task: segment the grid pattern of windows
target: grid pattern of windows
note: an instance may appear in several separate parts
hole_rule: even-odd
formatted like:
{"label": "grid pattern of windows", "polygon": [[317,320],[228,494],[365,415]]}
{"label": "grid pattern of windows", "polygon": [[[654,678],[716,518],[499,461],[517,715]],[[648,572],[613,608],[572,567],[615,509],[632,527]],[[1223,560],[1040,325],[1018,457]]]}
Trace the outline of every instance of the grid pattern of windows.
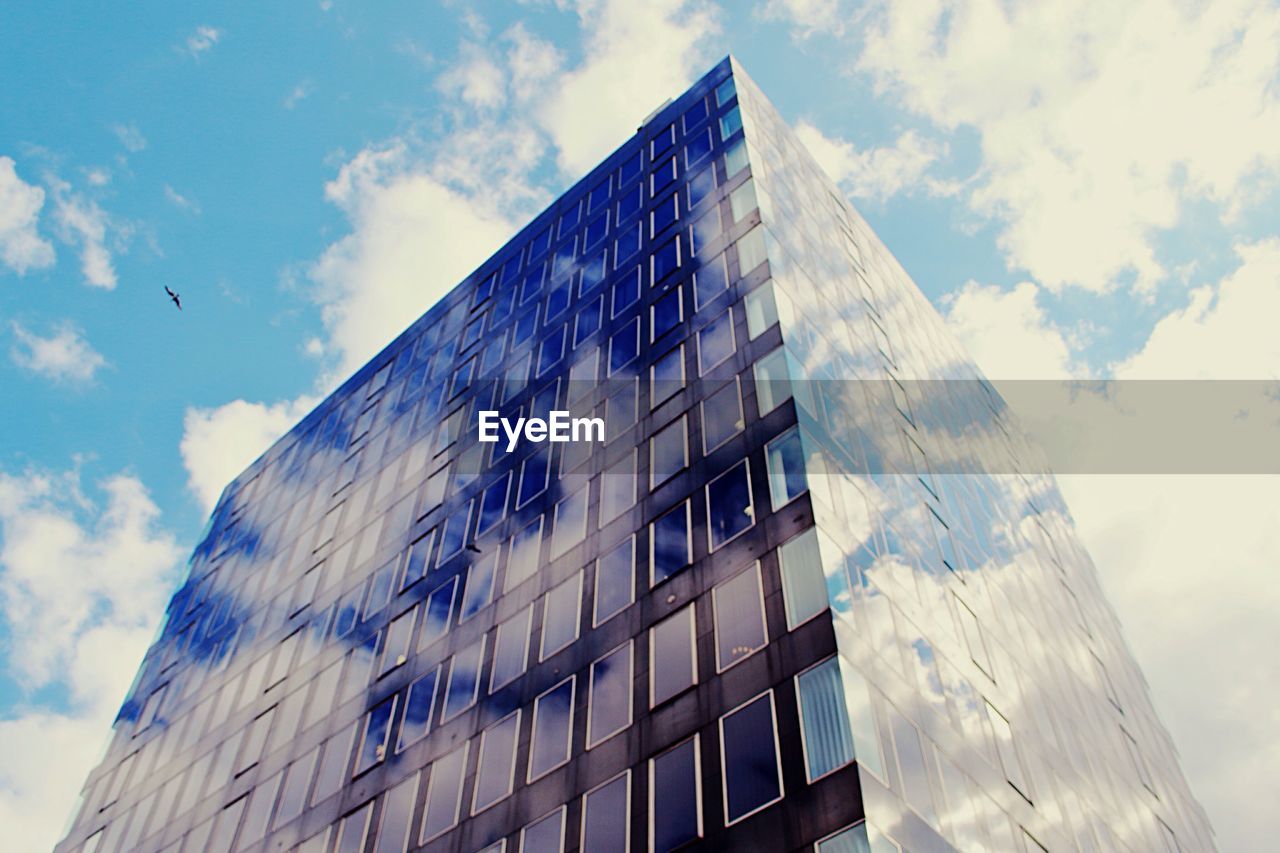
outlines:
{"label": "grid pattern of windows", "polygon": [[[1058,577],[1025,591],[977,574],[975,566],[1021,556],[990,533],[1018,512],[1009,496],[953,484],[935,469],[922,428],[933,415],[900,381],[916,350],[940,361],[927,319],[894,317],[888,296],[905,288],[862,222],[828,191],[746,78],[727,59],[513,239],[239,477],[223,497],[118,722],[110,752],[90,778],[63,851],[141,849],[405,850],[455,833],[485,850],[672,850],[690,842],[831,850],[1012,848],[1018,832],[1065,774],[1029,744],[1036,729],[1078,738],[1078,730],[1016,692],[1031,680],[1011,634],[1008,601],[1049,589],[1079,635],[1107,636],[1062,527],[1039,511],[1033,563]],[[1114,717],[1107,731],[1159,844],[1196,847],[1196,823],[1179,810],[1184,798],[1121,647],[1093,644],[1083,657],[1090,693]],[[477,411],[533,418],[561,408],[606,419],[601,444],[478,443]],[[856,773],[886,789],[913,821],[877,820],[911,836],[895,840],[876,830],[846,791]],[[811,785],[831,804],[793,837],[777,817],[788,796]],[[857,374],[841,358],[888,378],[863,398],[807,379]],[[893,448],[850,433],[867,409],[898,420]],[[1079,810],[1096,849],[1117,849],[1097,801],[1082,801]],[[927,720],[888,702],[886,680],[918,688]],[[977,757],[947,755],[936,727],[951,726]],[[967,760],[987,762],[1008,782],[993,792]],[[1077,678],[1057,672],[1036,677],[1064,683],[1075,700]]]}

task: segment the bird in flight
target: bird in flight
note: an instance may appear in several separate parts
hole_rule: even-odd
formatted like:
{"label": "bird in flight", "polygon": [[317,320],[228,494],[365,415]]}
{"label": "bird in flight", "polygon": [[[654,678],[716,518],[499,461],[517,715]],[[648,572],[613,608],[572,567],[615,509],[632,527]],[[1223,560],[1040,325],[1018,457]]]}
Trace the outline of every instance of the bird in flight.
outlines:
{"label": "bird in flight", "polygon": [[166,285],[164,288],[170,298],[178,308],[180,310],[182,308],[179,295],[173,291]]}

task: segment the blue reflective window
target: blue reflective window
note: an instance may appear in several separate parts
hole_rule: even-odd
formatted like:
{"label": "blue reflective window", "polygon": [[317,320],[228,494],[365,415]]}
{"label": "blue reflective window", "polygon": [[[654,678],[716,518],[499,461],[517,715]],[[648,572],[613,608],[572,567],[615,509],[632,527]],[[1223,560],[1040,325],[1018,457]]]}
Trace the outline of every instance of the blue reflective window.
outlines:
{"label": "blue reflective window", "polygon": [[713,193],[715,186],[714,168],[705,168],[688,181],[688,203],[691,210],[698,206]]}
{"label": "blue reflective window", "polygon": [[488,276],[478,284],[474,293],[473,301],[473,305],[477,305],[489,298],[492,294],[497,282],[497,273],[493,273]]}
{"label": "blue reflective window", "polygon": [[728,139],[736,133],[743,127],[739,109],[735,106],[720,118],[721,139]]}
{"label": "blue reflective window", "polygon": [[728,280],[724,255],[722,254],[703,264],[694,274],[695,307],[699,310],[728,289]]}
{"label": "blue reflective window", "polygon": [[424,648],[446,634],[449,628],[457,584],[456,575],[432,591],[427,601],[419,644],[419,648]]}
{"label": "blue reflective window", "polygon": [[581,218],[582,203],[580,199],[574,201],[561,216],[559,224],[558,236],[562,239],[572,232],[572,231],[578,224]]}
{"label": "blue reflective window", "polygon": [[639,319],[634,319],[610,338],[609,366],[609,374],[612,375],[631,362],[637,357],[639,348]]}
{"label": "blue reflective window", "polygon": [[708,110],[706,99],[703,97],[696,100],[686,111],[683,116],[683,125],[686,132],[695,127],[707,118]]}
{"label": "blue reflective window", "polygon": [[[484,533],[496,525],[504,518],[511,474],[507,472],[486,487],[481,498],[480,516],[478,524],[477,535]],[[500,436],[499,442],[503,441],[504,437]]]}
{"label": "blue reflective window", "polygon": [[602,251],[597,255],[592,257],[584,262],[579,295],[587,293],[604,282],[607,272],[607,251]]}
{"label": "blue reflective window", "polygon": [[603,297],[598,297],[578,313],[575,324],[574,343],[575,347],[600,328],[602,311]]}
{"label": "blue reflective window", "polygon": [[534,261],[546,252],[550,247],[552,232],[551,226],[547,226],[544,230],[535,236],[529,245],[529,258],[530,262]]}
{"label": "blue reflective window", "polygon": [[479,370],[480,376],[488,376],[498,369],[505,354],[505,334],[500,334],[491,340],[481,352]]}
{"label": "blue reflective window", "polygon": [[521,290],[521,304],[525,304],[540,294],[544,283],[546,264],[540,264],[527,271]]}
{"label": "blue reflective window", "polygon": [[654,168],[650,177],[650,197],[656,196],[674,181],[677,175],[677,166],[675,157],[671,157]]}
{"label": "blue reflective window", "polygon": [[655,585],[675,574],[688,565],[691,559],[691,552],[689,530],[689,503],[686,501],[652,523],[650,528],[651,544],[651,582]]}
{"label": "blue reflective window", "polygon": [[402,588],[410,585],[424,576],[429,562],[431,549],[433,545],[436,532],[434,528],[427,533],[415,540],[406,553],[404,577],[402,583]]}
{"label": "blue reflective window", "polygon": [[431,722],[439,671],[438,667],[412,683],[408,691],[405,704],[405,709],[397,744],[397,752],[425,737]]}
{"label": "blue reflective window", "polygon": [[504,286],[509,287],[515,285],[517,275],[521,266],[522,253],[518,253],[507,260],[502,269],[500,283]]}
{"label": "blue reflective window", "polygon": [[675,128],[674,124],[670,124],[656,135],[651,142],[651,157],[655,159],[660,155],[664,153],[671,148],[675,141]]}
{"label": "blue reflective window", "polygon": [[674,223],[679,218],[679,201],[678,192],[655,203],[651,215],[651,236],[656,236]]}
{"label": "blue reflective window", "polygon": [[521,470],[517,508],[522,507],[546,489],[548,477],[548,462],[545,453],[536,452],[525,460]]}
{"label": "blue reflective window", "polygon": [[563,325],[542,340],[539,355],[537,375],[542,376],[551,370],[561,359],[564,350],[565,328]]}
{"label": "blue reflective window", "polygon": [[548,322],[562,313],[568,305],[571,297],[571,281],[566,279],[553,287],[547,297],[544,322]]}
{"label": "blue reflective window", "polygon": [[615,258],[614,263],[615,269],[620,267],[629,259],[633,257],[639,252],[642,240],[642,226],[639,222],[625,229],[620,230],[615,241]]}
{"label": "blue reflective window", "polygon": [[441,537],[441,546],[437,564],[440,565],[459,552],[464,544],[471,513],[472,502],[467,502],[464,506],[449,517],[445,523]]}
{"label": "blue reflective window", "polygon": [[624,185],[640,175],[643,167],[643,152],[638,151],[635,155],[626,161],[620,166],[618,174],[619,186]]}
{"label": "blue reflective window", "polygon": [[625,310],[638,301],[640,293],[640,280],[641,270],[638,266],[633,272],[627,275],[614,286],[612,297],[612,316],[617,317]]}
{"label": "blue reflective window", "polygon": [[588,225],[584,237],[584,250],[589,250],[600,244],[600,242],[607,236],[609,225],[609,217],[608,210],[601,214]]}
{"label": "blue reflective window", "polygon": [[621,223],[638,212],[643,206],[643,185],[637,182],[620,196],[617,207],[617,221]]}
{"label": "blue reflective window", "polygon": [[681,293],[681,288],[677,286],[656,301],[651,310],[652,325],[651,340],[655,341],[680,324],[683,320]]}
{"label": "blue reflective window", "polygon": [[517,319],[513,328],[512,335],[512,348],[517,347],[528,341],[533,335],[537,327],[537,311],[536,307]]}
{"label": "blue reflective window", "polygon": [[755,523],[747,460],[744,460],[707,484],[708,525],[711,550],[715,550],[749,528]]}
{"label": "blue reflective window", "polygon": [[480,340],[483,326],[483,317],[478,317],[468,323],[464,330],[461,343],[461,349],[464,350],[471,346]]}
{"label": "blue reflective window", "polygon": [[713,146],[711,129],[709,127],[689,137],[685,147],[686,166],[691,167],[701,162],[711,153]]}
{"label": "blue reflective window", "polygon": [[655,250],[651,258],[652,266],[652,274],[651,283],[656,285],[681,266],[681,242],[678,234],[676,237]]}
{"label": "blue reflective window", "polygon": [[360,775],[385,759],[391,723],[395,707],[397,696],[393,696],[375,706],[367,715],[360,747],[357,753],[356,763],[353,775]]}
{"label": "blue reflective window", "polygon": [[575,267],[577,251],[577,240],[575,236],[563,244],[558,248],[553,260],[551,277],[553,281],[569,275]]}
{"label": "blue reflective window", "polygon": [[498,294],[490,313],[489,328],[493,329],[502,321],[509,317],[515,304],[516,290],[514,283],[505,286]]}
{"label": "blue reflective window", "polygon": [[605,177],[602,181],[595,186],[591,192],[590,199],[589,212],[593,213],[602,209],[608,202],[611,190],[611,177]]}

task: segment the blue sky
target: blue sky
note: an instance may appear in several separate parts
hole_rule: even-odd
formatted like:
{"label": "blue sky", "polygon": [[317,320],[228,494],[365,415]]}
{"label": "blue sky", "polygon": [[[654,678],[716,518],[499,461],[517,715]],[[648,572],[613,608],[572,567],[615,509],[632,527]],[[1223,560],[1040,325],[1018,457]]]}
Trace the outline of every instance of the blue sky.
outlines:
{"label": "blue sky", "polygon": [[[0,545],[0,820],[34,850],[54,841],[219,489],[276,436],[627,135],[646,114],[732,50],[994,377],[1280,378],[1280,344],[1271,319],[1280,313],[1280,10],[1270,3],[911,3],[793,0],[719,5],[709,2],[346,3],[282,3],[21,4],[6,10],[0,41]],[[1274,477],[1064,477],[1063,488],[1225,850],[1261,843],[1267,808],[1237,795],[1279,781],[1280,754],[1272,708],[1280,707],[1280,679],[1255,670],[1280,598],[1269,576],[1280,555],[1280,490]],[[164,296],[165,284],[182,294],[181,313]]]}

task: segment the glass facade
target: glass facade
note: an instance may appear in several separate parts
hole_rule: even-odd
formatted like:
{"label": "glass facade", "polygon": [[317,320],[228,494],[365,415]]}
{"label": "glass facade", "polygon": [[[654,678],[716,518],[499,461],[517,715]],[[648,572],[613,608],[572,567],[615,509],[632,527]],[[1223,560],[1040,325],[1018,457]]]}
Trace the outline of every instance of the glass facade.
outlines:
{"label": "glass facade", "polygon": [[[107,755],[90,775],[61,851],[516,851],[724,849],[855,851],[932,850],[1208,850],[1214,842],[1052,481],[931,307],[734,61],[728,58],[673,102],[334,393],[226,489],[117,720]],[[479,442],[479,410],[514,419],[561,410],[605,420],[602,442]]]}

